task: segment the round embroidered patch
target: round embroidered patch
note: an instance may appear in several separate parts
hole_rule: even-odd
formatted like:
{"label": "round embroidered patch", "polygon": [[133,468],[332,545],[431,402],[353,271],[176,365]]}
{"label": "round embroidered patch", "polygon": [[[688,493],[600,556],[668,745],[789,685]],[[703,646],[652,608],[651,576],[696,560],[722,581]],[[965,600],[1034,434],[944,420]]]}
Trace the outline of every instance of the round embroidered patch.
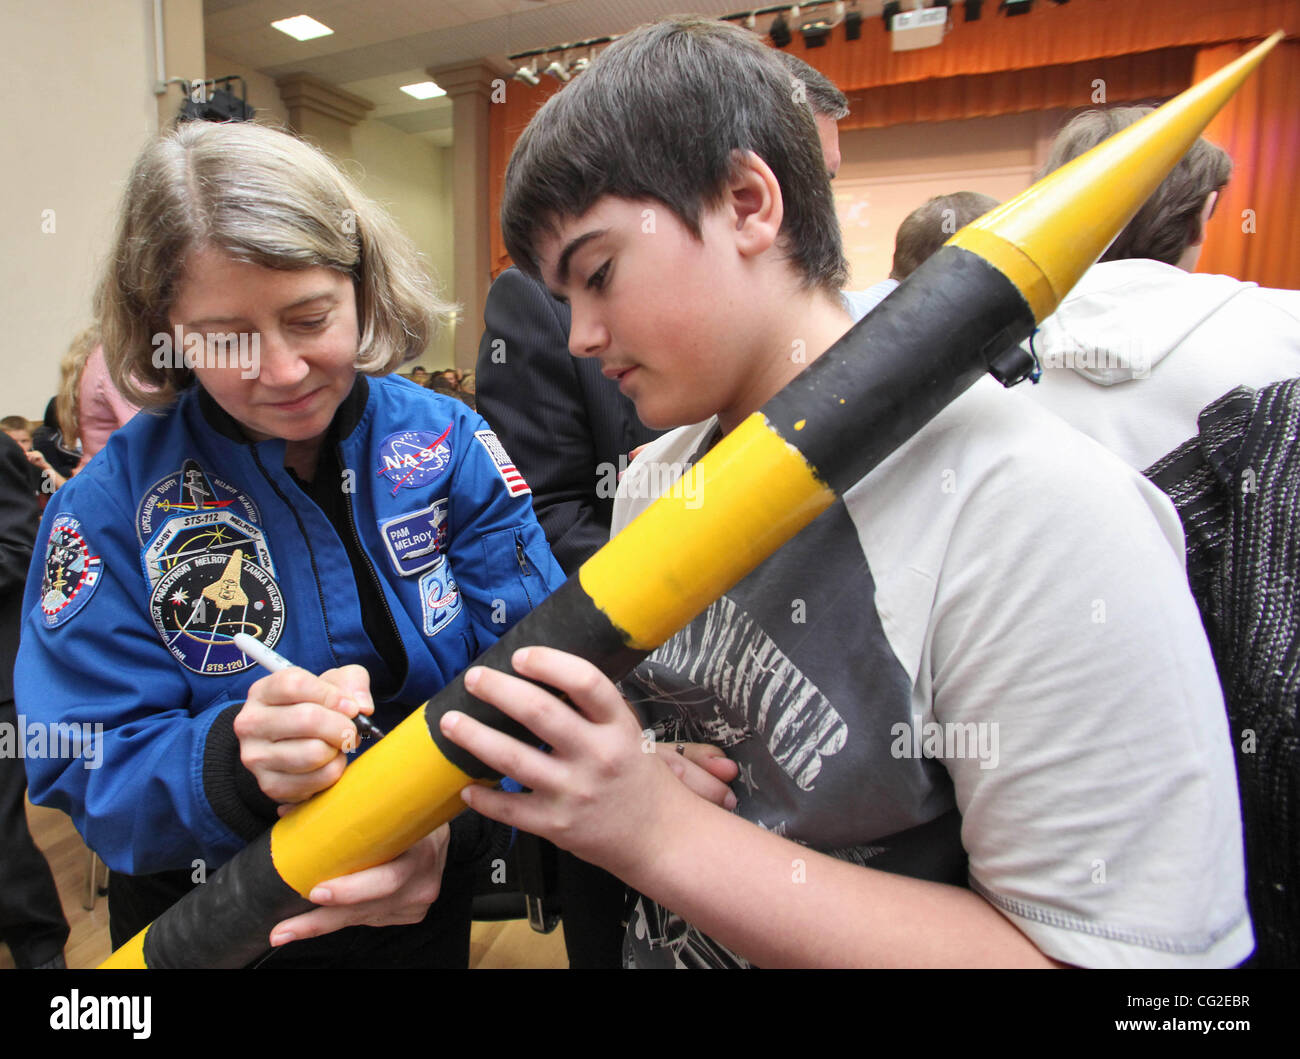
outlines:
{"label": "round embroidered patch", "polygon": [[55,627],[64,623],[85,606],[98,584],[102,574],[102,559],[91,550],[83,533],[80,521],[71,515],[59,515],[53,523],[45,552],[41,607],[46,626]]}
{"label": "round embroidered patch", "polygon": [[217,552],[228,557],[237,548],[253,556],[258,564],[274,577],[275,571],[262,529],[226,509],[216,509],[172,516],[164,521],[161,527],[146,546],[142,554],[143,567],[151,587],[178,563],[201,554]]}
{"label": "round embroidered patch", "polygon": [[156,482],[141,500],[137,510],[136,528],[139,541],[143,548],[166,520],[175,515],[226,510],[251,523],[261,525],[260,513],[251,498],[235,486],[205,472],[195,459],[186,459],[181,469]]}
{"label": "round embroidered patch", "polygon": [[449,440],[452,427],[450,424],[440,435],[427,431],[408,430],[388,435],[380,444],[378,473],[394,483],[393,496],[401,488],[418,488],[435,480],[448,469],[452,456],[452,448]]}
{"label": "round embroidered patch", "polygon": [[254,665],[233,643],[234,634],[244,632],[271,648],[279,639],[284,629],[285,609],[280,589],[270,574],[237,549],[231,554],[209,553],[193,557],[172,567],[158,582],[151,595],[151,617],[166,646],[183,666],[201,675],[224,675],[240,672]]}

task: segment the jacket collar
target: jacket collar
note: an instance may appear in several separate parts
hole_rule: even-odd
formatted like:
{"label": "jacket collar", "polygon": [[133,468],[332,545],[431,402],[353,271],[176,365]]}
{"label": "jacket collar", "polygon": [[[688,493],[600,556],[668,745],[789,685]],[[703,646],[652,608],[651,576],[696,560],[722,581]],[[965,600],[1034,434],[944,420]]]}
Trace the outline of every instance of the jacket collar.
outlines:
{"label": "jacket collar", "polygon": [[[352,389],[340,404],[327,432],[327,437],[336,443],[348,437],[362,417],[368,400],[369,384],[365,374],[358,372]],[[250,443],[239,422],[227,413],[199,384],[195,383],[198,404],[204,419],[219,434],[239,444]]]}

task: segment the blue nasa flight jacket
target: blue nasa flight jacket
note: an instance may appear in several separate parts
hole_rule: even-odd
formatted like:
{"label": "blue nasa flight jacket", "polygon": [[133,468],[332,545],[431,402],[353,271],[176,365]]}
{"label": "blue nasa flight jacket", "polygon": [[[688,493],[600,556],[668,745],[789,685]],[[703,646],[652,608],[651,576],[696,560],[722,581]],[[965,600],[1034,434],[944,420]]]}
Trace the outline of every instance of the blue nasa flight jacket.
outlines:
{"label": "blue nasa flight jacket", "polygon": [[[45,514],[24,597],[24,622],[15,677],[17,706],[29,724],[102,725],[102,736],[78,757],[27,757],[31,799],[67,811],[88,843],[114,870],[135,874],[223,863],[274,820],[273,808],[240,761],[232,724],[250,684],[266,674],[233,647],[232,634],[244,630],[312,673],[355,662],[389,676],[392,687],[382,701],[377,693],[374,721],[386,731],[446,684],[564,580],[533,514],[529,490],[483,419],[463,404],[399,379],[361,377],[334,419],[348,525],[334,525],[284,466],[284,441],[247,442],[231,418],[195,386],[162,415],[139,414],[118,433],[84,471],[53,496]],[[353,535],[382,596],[406,670],[392,674],[367,636],[344,535]]]}

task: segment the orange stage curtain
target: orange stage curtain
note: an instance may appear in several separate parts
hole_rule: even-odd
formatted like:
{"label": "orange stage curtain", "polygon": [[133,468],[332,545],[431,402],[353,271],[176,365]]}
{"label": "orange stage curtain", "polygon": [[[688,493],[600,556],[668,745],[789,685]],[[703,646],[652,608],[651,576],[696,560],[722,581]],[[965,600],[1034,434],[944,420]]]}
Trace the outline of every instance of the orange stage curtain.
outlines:
{"label": "orange stage curtain", "polygon": [[[1234,173],[1207,228],[1207,240],[1197,271],[1222,273],[1270,287],[1300,288],[1300,221],[1295,200],[1296,174],[1300,172],[1300,41],[1282,41],[1207,128],[1205,137],[1223,147],[1234,160]],[[1194,75],[1198,81],[1248,50],[1247,45],[1229,44],[1201,50]]]}
{"label": "orange stage curtain", "polygon": [[951,29],[940,46],[894,53],[882,18],[864,19],[862,39],[849,43],[837,29],[823,48],[806,49],[798,32],[786,49],[822,71],[845,92],[882,85],[1075,63],[1170,48],[1262,39],[1280,28],[1289,36],[1300,36],[1300,0],[1078,0],[1065,6],[1040,3],[1029,14],[1010,18],[996,15],[996,3],[987,3],[981,21],[966,23],[958,12],[950,21]]}
{"label": "orange stage curtain", "polygon": [[1195,48],[1176,48],[1087,62],[946,78],[932,81],[885,85],[847,93],[851,113],[839,122],[841,132],[907,123],[945,121],[1057,108],[1078,108],[1109,103],[1167,99],[1190,86],[1196,55]]}
{"label": "orange stage curtain", "polygon": [[[908,122],[935,121],[1092,104],[1094,80],[1105,80],[1107,103],[1166,97],[1188,86],[1193,64],[1196,79],[1224,64],[1213,55],[1239,52],[1236,42],[1256,42],[1279,28],[1290,38],[1300,38],[1300,0],[1077,0],[1068,5],[1040,4],[1029,14],[1013,18],[998,17],[995,4],[987,5],[983,20],[966,24],[958,13],[942,46],[895,54],[881,18],[864,19],[862,39],[849,43],[838,29],[824,47],[806,50],[798,33],[787,49],[823,72],[849,95],[853,113],[840,126],[846,131]],[[511,81],[505,102],[491,109],[490,168],[491,247],[494,275],[510,263],[500,235],[498,217],[506,164],[516,139],[534,112],[559,86],[546,77],[537,88]],[[1268,132],[1256,130],[1265,145],[1282,142],[1288,86],[1292,103],[1300,96],[1295,73],[1279,82],[1277,102],[1268,104]],[[1283,218],[1280,183],[1267,201],[1255,192],[1255,209]],[[1254,130],[1255,112],[1233,105],[1239,139]],[[1277,49],[1253,79],[1281,77],[1269,72],[1285,64],[1276,52],[1295,45],[1290,39]],[[1290,165],[1274,168],[1275,173],[1296,172],[1294,125],[1290,125]],[[1206,259],[1221,262],[1219,241],[1212,224]],[[1269,276],[1289,275],[1291,286],[1298,286],[1293,256],[1283,272],[1280,264]],[[1245,161],[1221,133],[1221,139],[1242,165]],[[1238,97],[1254,99],[1249,83]],[[1239,275],[1227,262],[1214,267]],[[1240,176],[1228,190],[1237,195]]]}

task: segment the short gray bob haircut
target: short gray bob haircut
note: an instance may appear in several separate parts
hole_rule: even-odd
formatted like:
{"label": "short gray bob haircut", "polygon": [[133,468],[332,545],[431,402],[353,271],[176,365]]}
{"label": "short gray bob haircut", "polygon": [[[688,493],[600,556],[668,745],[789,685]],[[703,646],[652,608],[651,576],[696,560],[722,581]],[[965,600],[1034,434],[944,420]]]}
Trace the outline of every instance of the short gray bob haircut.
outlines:
{"label": "short gray bob haircut", "polygon": [[353,279],[360,336],[356,367],[380,375],[421,354],[439,324],[450,318],[453,307],[439,300],[420,254],[387,213],[369,198],[321,151],[290,134],[258,124],[191,121],[160,135],[146,146],[129,177],[111,255],[94,301],[108,366],[117,388],[140,407],[164,405],[194,381],[188,368],[154,365],[154,335],[170,332],[169,314],[190,252],[209,245],[238,260],[273,269],[294,270],[324,266]]}
{"label": "short gray bob haircut", "polygon": [[541,108],[519,139],[508,167],[501,216],[505,246],[517,265],[535,277],[539,276],[536,242],[542,232],[553,232],[558,221],[581,216],[605,196],[662,202],[698,239],[702,213],[720,203],[740,152],[755,152],[772,170],[780,186],[784,209],[779,245],[806,287],[839,292],[847,274],[830,184],[810,107],[792,88],[791,77],[776,55],[749,32],[722,22],[685,18],[640,27],[613,43],[581,74]]}

